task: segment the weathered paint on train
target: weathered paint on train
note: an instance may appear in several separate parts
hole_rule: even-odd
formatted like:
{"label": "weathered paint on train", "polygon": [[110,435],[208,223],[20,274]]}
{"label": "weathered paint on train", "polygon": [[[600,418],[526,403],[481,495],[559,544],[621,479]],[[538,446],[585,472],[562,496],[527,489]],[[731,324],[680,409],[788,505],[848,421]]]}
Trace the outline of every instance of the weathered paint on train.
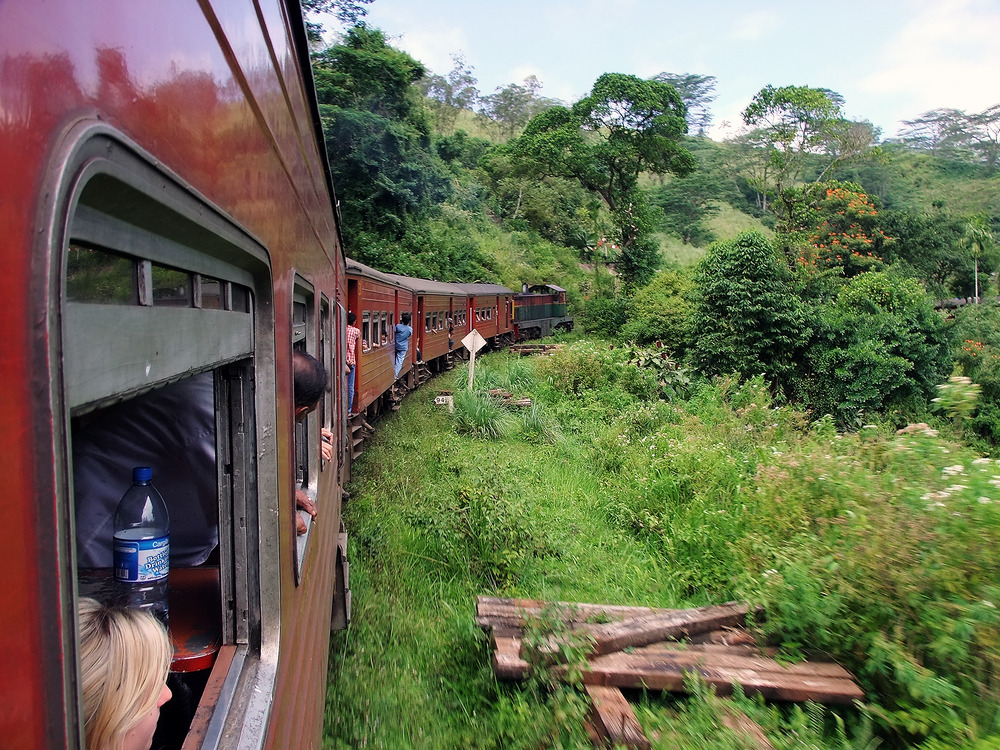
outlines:
{"label": "weathered paint on train", "polygon": [[[67,396],[63,390],[65,360],[63,277],[68,228],[86,170],[125,168],[124,179],[163,211],[162,217],[142,216],[143,228],[173,233],[181,216],[185,226],[197,227],[202,219],[221,229],[211,237],[239,235],[238,244],[262,248],[252,274],[270,274],[271,291],[255,291],[256,456],[259,524],[249,561],[262,567],[250,599],[259,601],[260,612],[250,614],[247,658],[216,741],[219,747],[317,748],[320,744],[340,511],[338,472],[329,467],[318,475],[320,519],[311,529],[304,560],[296,561],[291,345],[293,300],[297,289],[307,288],[313,317],[337,320],[346,285],[333,197],[315,107],[302,20],[297,0],[178,0],[156,4],[103,0],[5,0],[0,6],[0,225],[3,229],[0,334],[0,445],[5,458],[0,509],[0,545],[7,562],[0,594],[3,634],[0,644],[0,734],[3,746],[33,748],[81,746],[75,636],[75,577]],[[326,339],[327,359],[339,373],[343,360],[335,337]],[[315,325],[308,333],[311,349],[321,346]],[[91,200],[103,200],[95,186]]]}

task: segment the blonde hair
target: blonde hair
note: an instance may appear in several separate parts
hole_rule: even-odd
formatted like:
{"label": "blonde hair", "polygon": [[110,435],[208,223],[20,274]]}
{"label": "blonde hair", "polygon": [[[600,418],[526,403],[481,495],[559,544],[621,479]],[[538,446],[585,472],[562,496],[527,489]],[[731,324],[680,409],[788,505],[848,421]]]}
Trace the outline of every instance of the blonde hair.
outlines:
{"label": "blonde hair", "polygon": [[92,599],[81,597],[78,608],[79,651],[86,746],[89,750],[119,750],[126,734],[148,712],[155,706],[164,686],[172,657],[172,647],[164,626],[150,614],[142,610],[105,606]]}

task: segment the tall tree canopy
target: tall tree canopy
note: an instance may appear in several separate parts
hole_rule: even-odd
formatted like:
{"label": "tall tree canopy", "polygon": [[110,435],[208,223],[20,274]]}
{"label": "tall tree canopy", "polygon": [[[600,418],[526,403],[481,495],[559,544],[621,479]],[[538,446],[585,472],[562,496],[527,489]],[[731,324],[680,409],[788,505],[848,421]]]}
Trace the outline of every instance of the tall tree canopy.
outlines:
{"label": "tall tree canopy", "polygon": [[758,92],[743,113],[743,120],[752,130],[737,141],[751,158],[751,181],[762,196],[777,195],[799,179],[810,157],[825,157],[815,182],[821,181],[836,166],[877,154],[878,131],[868,123],[848,121],[842,114],[843,97],[827,89],[794,86],[776,87],[769,85]]}
{"label": "tall tree canopy", "polygon": [[453,132],[458,115],[462,109],[472,111],[481,97],[477,87],[478,82],[474,75],[474,69],[462,55],[456,54],[452,56],[453,68],[446,76],[431,73],[424,77],[420,83],[421,88],[428,99],[437,120],[439,129],[445,132]]}
{"label": "tall tree canopy", "polygon": [[700,135],[704,135],[711,126],[713,118],[710,109],[710,105],[716,98],[715,90],[717,82],[716,77],[689,73],[679,74],[662,72],[653,78],[669,84],[677,90],[687,109],[687,121],[690,130]]}
{"label": "tall tree canopy", "polygon": [[429,116],[413,84],[424,75],[425,67],[408,55],[388,45],[382,31],[356,25],[347,32],[343,41],[314,56],[313,67],[331,170],[341,198],[342,227],[349,252],[362,261],[371,262],[368,250],[380,241],[397,241],[405,235],[417,214],[447,197],[450,184],[443,164],[431,149]]}
{"label": "tall tree canopy", "polygon": [[612,215],[621,252],[618,267],[626,282],[642,284],[650,278],[658,264],[658,247],[648,238],[652,220],[645,196],[638,188],[638,177],[642,172],[688,174],[697,166],[694,157],[679,144],[687,129],[684,105],[678,92],[670,84],[623,74],[604,74],[595,83],[591,93],[570,108],[554,107],[533,118],[519,138],[508,143],[504,151],[517,171],[526,175],[572,178],[602,199]]}
{"label": "tall tree canopy", "polygon": [[546,109],[561,104],[554,100],[537,95],[542,85],[535,75],[524,78],[523,85],[512,83],[504,87],[498,87],[493,94],[481,97],[481,113],[497,124],[501,138],[510,138],[526,125],[529,120]]}
{"label": "tall tree canopy", "polygon": [[320,42],[324,28],[322,24],[314,20],[319,14],[333,14],[337,21],[347,27],[365,24],[363,18],[367,15],[367,5],[371,4],[374,0],[300,0],[300,5],[307,18],[306,24],[308,36],[312,42]]}

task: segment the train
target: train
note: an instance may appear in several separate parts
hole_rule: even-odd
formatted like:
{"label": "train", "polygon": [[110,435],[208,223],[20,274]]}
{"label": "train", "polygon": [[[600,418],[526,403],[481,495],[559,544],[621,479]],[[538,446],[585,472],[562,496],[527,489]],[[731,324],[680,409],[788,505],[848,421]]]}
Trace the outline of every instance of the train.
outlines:
{"label": "train", "polygon": [[[353,457],[357,457],[370,419],[397,407],[405,394],[435,375],[454,367],[456,359],[466,358],[467,352],[460,342],[475,329],[492,349],[499,349],[517,342],[548,335],[559,330],[573,331],[573,317],[569,314],[566,290],[554,285],[522,285],[521,293],[493,283],[448,283],[381,272],[349,257],[347,263],[347,298],[349,311],[355,312],[360,332],[358,345],[354,404],[349,404],[351,441]],[[413,331],[399,377],[393,373],[394,327],[404,313],[409,313]]]}
{"label": "train", "polygon": [[[0,545],[9,560],[0,600],[2,614],[0,732],[6,747],[79,748],[84,746],[76,617],[80,596],[105,593],[109,570],[88,563],[81,537],[99,508],[80,476],[88,436],[96,424],[120,442],[157,455],[153,482],[178,470],[147,431],[130,430],[121,416],[128,408],[150,417],[153,403],[167,393],[206,393],[204,399],[174,402],[176,423],[207,410],[207,468],[182,467],[209,488],[195,497],[204,515],[180,513],[175,496],[165,498],[177,521],[205,532],[215,544],[207,556],[176,565],[171,535],[170,628],[176,651],[173,668],[189,692],[190,714],[176,736],[158,737],[153,746],[175,748],[308,748],[321,746],[330,634],[350,622],[348,539],[340,513],[356,445],[353,414],[363,421],[398,403],[399,395],[461,357],[461,339],[474,328],[497,347],[550,326],[571,327],[561,289],[514,292],[494,284],[448,284],[381,273],[346,258],[311,73],[307,35],[298,0],[204,0],[150,5],[108,0],[51,0],[42,15],[31,0],[0,2],[0,226],[4,227],[0,359],[4,503],[0,507]],[[332,386],[304,418],[295,402],[293,365],[299,352],[311,355],[332,375]],[[355,310],[363,332],[355,403],[347,405],[344,381],[347,313]],[[399,379],[391,361],[392,329],[403,311],[411,313],[415,335]],[[108,468],[107,484],[125,492],[132,466],[126,455]],[[300,493],[316,504],[315,518],[297,506]],[[322,442],[332,434],[333,459],[326,459]]]}

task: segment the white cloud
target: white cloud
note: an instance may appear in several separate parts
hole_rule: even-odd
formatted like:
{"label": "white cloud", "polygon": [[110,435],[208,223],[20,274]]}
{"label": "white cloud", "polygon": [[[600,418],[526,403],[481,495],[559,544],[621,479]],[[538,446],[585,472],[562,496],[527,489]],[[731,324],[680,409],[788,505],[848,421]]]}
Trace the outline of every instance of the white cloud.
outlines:
{"label": "white cloud", "polygon": [[772,9],[764,8],[747,13],[736,19],[727,35],[729,39],[745,41],[759,41],[779,30],[782,23],[782,17]]}
{"label": "white cloud", "polygon": [[922,4],[915,17],[903,26],[895,36],[884,41],[880,61],[875,71],[860,81],[859,90],[871,95],[897,98],[901,106],[911,110],[910,117],[935,108],[950,107],[972,111],[980,111],[1000,101],[1000,43],[1000,7],[990,0],[939,0]]}

